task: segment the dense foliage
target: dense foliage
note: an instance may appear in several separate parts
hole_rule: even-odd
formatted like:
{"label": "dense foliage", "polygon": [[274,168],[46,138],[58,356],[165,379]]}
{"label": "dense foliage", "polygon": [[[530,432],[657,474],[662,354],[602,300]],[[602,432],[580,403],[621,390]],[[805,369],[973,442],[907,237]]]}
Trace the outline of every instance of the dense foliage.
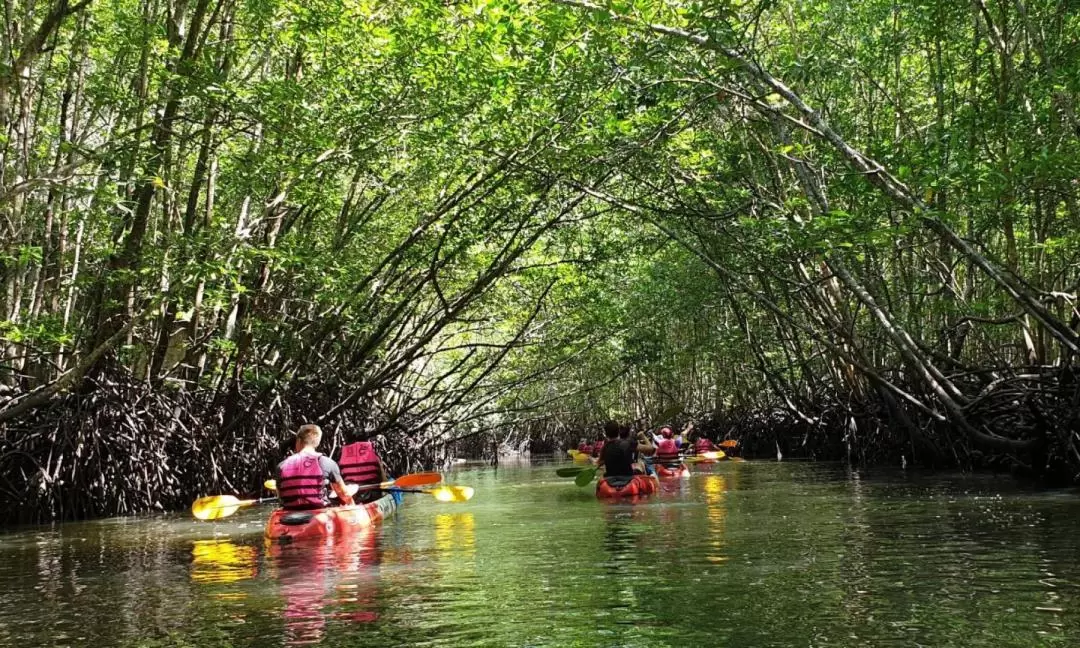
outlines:
{"label": "dense foliage", "polygon": [[303,419],[319,421],[339,440],[379,432],[397,468],[440,460],[449,449],[578,434],[605,416],[645,417],[680,402],[714,434],[737,432],[751,450],[943,465],[1003,465],[1072,480],[1080,470],[1080,394],[1071,365],[1080,345],[1076,299],[1080,245],[1080,17],[1067,2],[757,2],[413,1],[56,0],[14,3],[5,14],[0,73],[0,352],[0,498],[11,517],[102,514],[174,506],[207,489],[254,487],[280,440]]}

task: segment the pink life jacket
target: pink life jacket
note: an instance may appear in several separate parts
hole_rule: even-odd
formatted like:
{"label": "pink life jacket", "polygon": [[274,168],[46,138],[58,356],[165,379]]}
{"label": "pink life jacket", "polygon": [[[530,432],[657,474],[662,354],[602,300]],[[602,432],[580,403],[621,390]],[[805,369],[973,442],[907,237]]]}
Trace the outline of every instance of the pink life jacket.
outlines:
{"label": "pink life jacket", "polygon": [[353,483],[360,485],[375,484],[380,483],[380,461],[372,443],[368,442],[357,442],[344,446],[341,450],[339,465],[344,482]]}
{"label": "pink life jacket", "polygon": [[709,452],[715,450],[715,445],[708,439],[703,437],[698,439],[695,443],[695,452],[700,453]]}
{"label": "pink life jacket", "polygon": [[656,461],[663,463],[679,463],[679,450],[674,440],[670,438],[665,438],[660,441],[657,447],[656,456]]}
{"label": "pink life jacket", "polygon": [[294,510],[308,510],[326,507],[327,503],[325,496],[325,479],[319,460],[320,454],[296,453],[285,460],[279,467],[278,492],[283,508]]}

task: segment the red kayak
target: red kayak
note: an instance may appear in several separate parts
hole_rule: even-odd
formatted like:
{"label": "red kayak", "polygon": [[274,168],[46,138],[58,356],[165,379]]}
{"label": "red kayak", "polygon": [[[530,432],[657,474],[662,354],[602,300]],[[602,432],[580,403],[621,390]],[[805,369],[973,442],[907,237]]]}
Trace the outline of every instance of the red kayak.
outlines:
{"label": "red kayak", "polygon": [[286,544],[305,539],[347,535],[379,523],[383,519],[393,514],[397,507],[400,495],[389,493],[371,503],[349,506],[334,507],[307,511],[290,511],[282,509],[275,510],[269,518],[264,535],[267,540],[273,543]]}
{"label": "red kayak", "polygon": [[662,464],[656,464],[655,467],[656,473],[659,478],[667,479],[672,478],[689,478],[690,474],[689,467],[685,464],[680,464],[674,467],[668,467]]}
{"label": "red kayak", "polygon": [[612,498],[635,497],[652,494],[657,490],[658,482],[654,477],[636,474],[632,478],[622,477],[608,477],[600,480],[597,485],[596,494],[598,498]]}

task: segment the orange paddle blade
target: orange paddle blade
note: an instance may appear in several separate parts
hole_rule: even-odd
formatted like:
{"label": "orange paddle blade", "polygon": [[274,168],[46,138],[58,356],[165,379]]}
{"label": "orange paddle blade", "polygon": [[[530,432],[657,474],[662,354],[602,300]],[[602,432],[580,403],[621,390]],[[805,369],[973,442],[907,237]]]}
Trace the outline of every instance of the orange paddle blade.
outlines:
{"label": "orange paddle blade", "polygon": [[730,439],[722,441],[718,444],[719,447],[728,448],[733,448],[738,446],[738,441],[733,439]]}
{"label": "orange paddle blade", "polygon": [[429,485],[440,483],[442,479],[441,473],[436,472],[425,472],[421,473],[407,474],[389,482],[394,486],[405,487],[411,487]]}

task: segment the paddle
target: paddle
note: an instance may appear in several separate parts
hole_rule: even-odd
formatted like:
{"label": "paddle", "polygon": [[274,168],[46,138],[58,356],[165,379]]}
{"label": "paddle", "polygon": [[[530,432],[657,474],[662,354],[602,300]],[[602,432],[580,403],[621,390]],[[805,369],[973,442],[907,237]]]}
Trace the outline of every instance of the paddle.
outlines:
{"label": "paddle", "polygon": [[381,489],[390,492],[417,493],[423,493],[432,495],[435,499],[441,502],[462,502],[467,501],[473,497],[474,493],[474,488],[467,486],[456,486],[446,485],[435,489],[405,489],[399,488]]}
{"label": "paddle", "polygon": [[[376,484],[357,486],[349,483],[349,487],[356,486],[356,491],[350,491],[350,496],[359,490],[384,490],[393,486],[406,488],[413,487],[431,485],[441,482],[442,478],[441,474],[436,472],[423,472],[417,473],[407,474],[397,478]],[[276,490],[276,480],[269,479],[264,482],[264,487],[270,490]]]}
{"label": "paddle", "polygon": [[[199,498],[192,504],[192,514],[199,520],[214,520],[228,517],[234,514],[241,508],[278,500],[277,496],[258,499],[242,500],[230,495],[218,495]],[[472,498],[474,491],[473,487],[461,486],[445,486],[435,489],[406,489],[395,487],[383,487],[377,489],[391,492],[396,491],[414,493],[425,493],[433,496],[441,502],[463,502]],[[351,496],[363,488],[353,484],[347,484],[346,489]]]}
{"label": "paddle", "polygon": [[720,442],[717,446],[724,448],[733,448],[738,446],[738,441],[733,439],[729,439]]}
{"label": "paddle", "polygon": [[[195,501],[192,506],[192,513],[197,519],[208,520],[219,519],[233,515],[241,508],[278,500],[277,496],[258,499],[242,500],[230,495],[219,495],[217,496],[205,496]],[[362,488],[355,484],[346,484],[346,491],[350,496],[354,495]],[[263,484],[272,490],[276,490],[272,479]],[[336,492],[331,491],[328,497],[337,498]]]}
{"label": "paddle", "polygon": [[277,497],[272,497],[257,499],[241,500],[231,495],[217,495],[213,496],[207,496],[197,499],[192,505],[192,515],[201,520],[213,520],[228,517],[232,515],[242,508],[277,500]]}

